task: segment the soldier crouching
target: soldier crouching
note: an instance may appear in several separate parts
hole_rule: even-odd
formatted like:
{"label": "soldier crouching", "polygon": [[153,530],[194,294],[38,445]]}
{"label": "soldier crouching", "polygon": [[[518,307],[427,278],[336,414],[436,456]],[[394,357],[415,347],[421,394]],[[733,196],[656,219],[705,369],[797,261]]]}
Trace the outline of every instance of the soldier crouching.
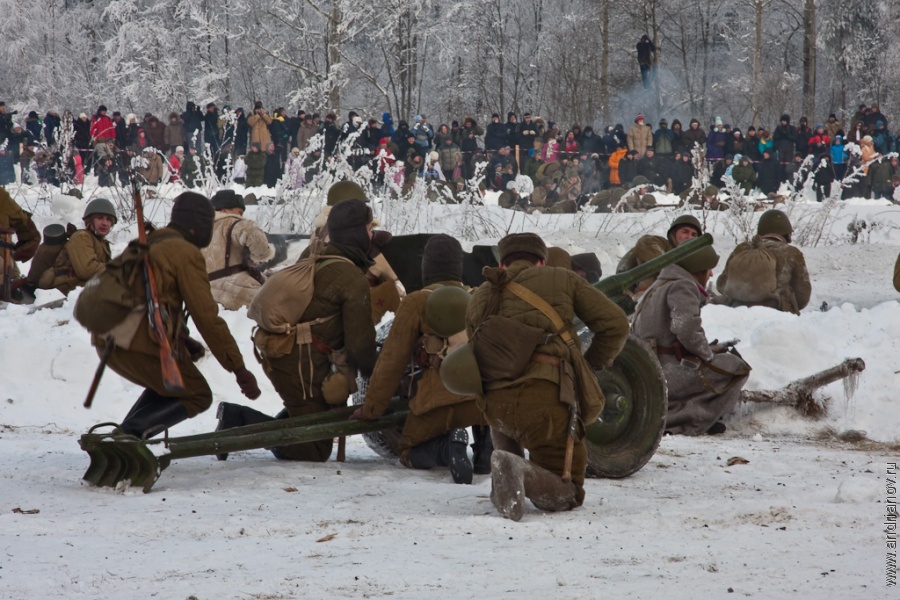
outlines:
{"label": "soldier crouching", "polygon": [[730,352],[726,348],[710,345],[703,329],[700,313],[708,298],[705,287],[719,258],[712,247],[706,247],[674,264],[663,268],[656,281],[643,296],[637,307],[633,320],[633,329],[636,335],[647,341],[657,352],[666,380],[668,391],[668,408],[665,431],[674,434],[693,435],[723,433],[726,426],[718,420],[733,410],[739,401],[741,390],[749,377],[750,367],[737,355]]}
{"label": "soldier crouching", "polygon": [[[380,417],[400,385],[412,357],[424,371],[415,384],[415,392],[410,402],[410,413],[405,422],[400,443],[400,460],[407,468],[428,469],[438,466],[449,466],[454,482],[471,484],[474,472],[485,474],[490,472],[490,458],[493,447],[488,435],[479,428],[474,446],[475,465],[468,459],[466,427],[484,425],[485,420],[474,396],[461,396],[448,391],[441,381],[439,371],[441,362],[448,352],[467,341],[465,330],[465,304],[456,302],[456,297],[447,297],[448,288],[455,288],[467,303],[467,293],[461,282],[463,267],[463,249],[457,240],[445,234],[437,234],[425,245],[422,263],[422,276],[424,288],[405,297],[398,308],[389,333],[367,386],[365,404],[350,418],[370,420]],[[458,323],[445,329],[454,307],[440,305],[441,294],[460,307]]]}
{"label": "soldier crouching", "polygon": [[[297,323],[291,326],[309,325],[310,334],[303,344],[297,342],[297,335],[289,336],[290,350],[276,352],[257,343],[265,371],[286,407],[278,417],[295,417],[328,411],[331,407],[323,390],[323,383],[332,371],[332,354],[344,351],[349,368],[367,376],[371,374],[376,359],[375,332],[371,317],[368,282],[365,273],[372,263],[368,255],[371,243],[372,211],[366,204],[359,200],[346,200],[334,206],[328,216],[329,241],[320,252],[321,261],[315,268],[312,297]],[[318,462],[328,461],[333,448],[333,439],[270,448],[278,459]],[[241,405],[221,403],[218,412],[218,430],[271,421],[273,417]],[[220,460],[226,459],[228,455],[222,454]],[[274,284],[271,278],[266,285]]]}
{"label": "soldier crouching", "polygon": [[[131,340],[116,337],[116,346],[109,355],[108,366],[125,379],[146,388],[122,422],[120,428],[122,432],[138,436],[159,434],[163,430],[205,411],[212,403],[212,392],[207,382],[190,357],[202,355],[202,346],[187,337],[185,309],[190,313],[192,320],[218,362],[228,371],[234,374],[243,394],[253,400],[260,395],[255,378],[245,367],[240,351],[226,324],[218,315],[218,307],[211,295],[204,262],[199,249],[209,244],[212,231],[214,210],[205,196],[187,191],[176,198],[168,226],[153,232],[148,237],[149,261],[156,280],[160,305],[165,306],[169,317],[168,334],[184,383],[185,393],[174,397],[167,391],[163,380],[159,344],[151,333],[145,312]],[[106,339],[93,334],[92,341],[101,357],[106,349]]]}
{"label": "soldier crouching", "polygon": [[[602,293],[573,272],[564,268],[543,266],[548,258],[547,247],[539,236],[528,233],[510,235],[499,241],[500,267],[484,269],[486,282],[476,290],[467,310],[467,332],[470,339],[496,315],[530,327],[540,334],[540,341],[528,348],[527,365],[519,375],[486,382],[483,398],[479,400],[492,431],[495,448],[492,459],[492,502],[504,517],[519,521],[524,513],[524,498],[528,497],[539,509],[550,511],[570,510],[582,504],[585,496],[584,483],[587,460],[583,424],[578,423],[574,432],[571,465],[566,464],[567,444],[570,437],[570,398],[565,398],[560,372],[569,373],[570,351],[552,320],[537,304],[514,293],[506,293],[513,282],[550,306],[558,320],[565,324],[567,334],[578,340],[572,321],[577,315],[595,335],[584,357],[593,368],[609,366],[625,344],[629,331],[626,314]],[[490,361],[479,360],[478,369],[484,375]],[[569,465],[572,481],[563,479]],[[524,459],[524,449],[530,451],[528,460]]]}

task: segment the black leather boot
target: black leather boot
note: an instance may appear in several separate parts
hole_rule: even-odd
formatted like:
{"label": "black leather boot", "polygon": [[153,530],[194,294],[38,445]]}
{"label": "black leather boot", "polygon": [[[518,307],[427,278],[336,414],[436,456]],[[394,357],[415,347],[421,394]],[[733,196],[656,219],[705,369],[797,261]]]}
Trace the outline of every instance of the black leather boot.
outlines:
{"label": "black leather boot", "polygon": [[122,422],[126,422],[139,412],[147,409],[147,407],[151,406],[155,403],[166,399],[166,397],[160,395],[150,389],[145,389],[131,408],[124,418]]}
{"label": "black leather boot", "polygon": [[458,484],[471,484],[473,479],[473,465],[468,456],[468,435],[465,429],[455,429],[448,434],[447,438],[446,459],[454,482]]}
{"label": "black leather boot", "polygon": [[[259,411],[242,405],[230,403],[221,402],[217,410],[217,416],[218,422],[215,431],[220,431],[238,427],[271,421],[273,418]],[[217,459],[224,462],[228,457],[228,453],[216,454]]]}
{"label": "black leather boot", "polygon": [[120,427],[123,433],[129,434],[138,437],[153,437],[188,418],[187,410],[178,398],[163,397],[151,392],[155,398],[151,402],[144,393],[123,421]]}
{"label": "black leather boot", "polygon": [[466,484],[472,484],[473,467],[467,453],[468,436],[465,429],[457,429],[437,437],[410,449],[407,456],[409,464],[414,468],[421,469],[429,469],[439,466],[446,466],[450,468],[451,475],[455,483]]}

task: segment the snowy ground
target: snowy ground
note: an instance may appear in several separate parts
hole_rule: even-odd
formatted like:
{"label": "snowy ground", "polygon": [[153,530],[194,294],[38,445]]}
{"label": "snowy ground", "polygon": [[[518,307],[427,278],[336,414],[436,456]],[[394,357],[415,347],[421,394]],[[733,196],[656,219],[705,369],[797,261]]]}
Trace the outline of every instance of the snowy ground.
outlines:
{"label": "snowy ground", "polygon": [[[263,450],[235,454],[225,463],[206,457],[175,461],[149,493],[91,488],[80,479],[88,463],[76,440],[93,422],[121,420],[139,390],[108,372],[90,411],[80,407],[97,363],[86,334],[72,319],[72,302],[29,315],[27,307],[9,306],[0,311],[0,585],[7,598],[492,598],[717,597],[792,598],[900,598],[885,582],[885,529],[890,463],[900,460],[898,389],[900,309],[890,278],[900,244],[900,209],[858,200],[837,208],[824,228],[824,243],[804,249],[813,281],[813,300],[800,317],[764,309],[705,308],[704,319],[709,338],[741,338],[740,350],[754,368],[748,388],[774,388],[857,355],[868,364],[851,396],[839,382],[828,387],[829,415],[818,422],[801,418],[790,408],[747,405],[729,420],[725,436],[702,438],[666,437],[651,463],[629,479],[588,481],[585,507],[570,513],[546,515],[531,507],[520,524],[498,518],[489,500],[490,477],[477,475],[474,486],[453,486],[446,471],[414,472],[375,455],[360,438],[348,440],[347,462],[316,465],[279,463]],[[492,209],[489,214],[503,229],[539,231],[554,245],[598,252],[606,275],[639,234],[663,231],[674,213],[662,210],[641,215],[528,216]],[[240,311],[224,314],[264,392],[256,407],[274,414],[281,403],[250,354],[248,318]],[[200,363],[219,400],[242,402],[237,385],[210,357]],[[457,231],[471,223],[456,209],[433,208],[424,215],[432,231]],[[39,226],[64,219],[64,209],[17,189],[18,199],[34,208]],[[723,261],[735,243],[733,223],[721,214],[707,216]],[[214,409],[172,430],[175,435],[212,430],[215,422]],[[844,241],[848,221],[863,218],[870,224],[858,245]],[[813,219],[820,207],[800,204],[791,212],[796,224]],[[121,227],[112,240],[120,250],[135,231]],[[840,440],[852,431],[866,432],[862,442]],[[38,303],[57,298],[55,292],[41,292]],[[728,466],[734,456],[750,462]]]}

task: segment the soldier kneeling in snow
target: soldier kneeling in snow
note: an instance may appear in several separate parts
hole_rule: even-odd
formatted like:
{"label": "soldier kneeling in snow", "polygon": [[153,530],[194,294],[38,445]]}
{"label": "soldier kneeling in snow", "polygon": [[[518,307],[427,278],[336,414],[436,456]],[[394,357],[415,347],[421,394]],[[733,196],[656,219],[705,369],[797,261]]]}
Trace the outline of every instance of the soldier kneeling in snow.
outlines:
{"label": "soldier kneeling in snow", "polygon": [[655,348],[662,366],[668,389],[668,410],[665,431],[674,434],[695,435],[723,433],[726,426],[718,420],[733,410],[740,399],[740,393],[749,376],[750,368],[737,354],[717,345],[710,345],[703,329],[700,313],[708,298],[705,287],[719,258],[712,247],[706,247],[674,264],[664,267],[653,285],[646,291],[637,307],[633,322],[633,332]]}

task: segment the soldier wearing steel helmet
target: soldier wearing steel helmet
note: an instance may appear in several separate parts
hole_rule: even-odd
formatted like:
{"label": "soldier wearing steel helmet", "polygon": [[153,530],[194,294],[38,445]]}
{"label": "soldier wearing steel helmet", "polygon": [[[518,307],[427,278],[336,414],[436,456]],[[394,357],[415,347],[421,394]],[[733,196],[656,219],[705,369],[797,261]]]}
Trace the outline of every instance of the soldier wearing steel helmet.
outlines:
{"label": "soldier wearing steel helmet", "polygon": [[[770,209],[761,214],[756,235],[751,241],[739,244],[729,257],[724,270],[715,283],[721,295],[714,303],[732,306],[766,306],[782,311],[797,314],[810,302],[811,284],[803,253],[791,244],[793,228],[787,215],[780,210]],[[730,269],[736,256],[749,251],[760,249],[774,260],[769,259],[775,273],[740,269]],[[743,296],[726,290],[740,287],[751,289],[755,286],[763,286],[763,280],[773,280],[775,290],[767,297],[761,298],[754,294]],[[743,286],[734,285],[740,279]]]}
{"label": "soldier wearing steel helmet", "polygon": [[57,289],[66,295],[77,287],[82,286],[92,277],[102,271],[111,258],[110,244],[106,238],[117,222],[117,214],[114,206],[110,200],[103,198],[96,198],[87,204],[83,216],[84,228],[76,231],[71,235],[57,256],[52,267],[40,274],[36,286],[42,289]]}
{"label": "soldier wearing steel helmet", "polygon": [[[619,273],[630,270],[655,258],[676,247],[683,242],[700,236],[703,232],[701,224],[697,218],[689,214],[683,214],[674,219],[667,232],[666,237],[651,235],[645,235],[639,238],[634,247],[623,256],[618,265],[616,272]],[[633,286],[630,291],[636,299],[652,285],[656,279],[655,275],[642,280]]]}
{"label": "soldier wearing steel helmet", "polygon": [[711,246],[707,246],[676,263],[663,268],[655,282],[644,294],[636,309],[633,320],[633,332],[649,343],[657,353],[666,379],[668,395],[666,431],[674,434],[693,435],[723,433],[726,427],[719,419],[732,411],[738,403],[741,389],[749,377],[750,368],[740,357],[724,348],[709,343],[702,326],[701,309],[709,300],[705,287],[719,258]]}
{"label": "soldier wearing steel helmet", "polygon": [[[461,282],[463,269],[463,251],[459,241],[445,234],[437,234],[426,243],[422,260],[422,277],[424,288],[406,296],[400,304],[366,390],[365,403],[350,418],[368,420],[380,417],[401,385],[407,367],[413,362],[424,371],[415,383],[410,401],[410,413],[405,422],[400,443],[400,460],[406,467],[422,469],[444,466],[449,467],[454,483],[470,484],[474,473],[485,474],[490,473],[490,459],[493,448],[488,430],[478,426],[487,424],[474,396],[457,395],[447,390],[440,379],[439,370],[444,358],[455,348],[467,342],[465,327],[465,308],[468,302],[468,293]],[[475,425],[474,466],[467,454],[468,437],[465,428]]]}

